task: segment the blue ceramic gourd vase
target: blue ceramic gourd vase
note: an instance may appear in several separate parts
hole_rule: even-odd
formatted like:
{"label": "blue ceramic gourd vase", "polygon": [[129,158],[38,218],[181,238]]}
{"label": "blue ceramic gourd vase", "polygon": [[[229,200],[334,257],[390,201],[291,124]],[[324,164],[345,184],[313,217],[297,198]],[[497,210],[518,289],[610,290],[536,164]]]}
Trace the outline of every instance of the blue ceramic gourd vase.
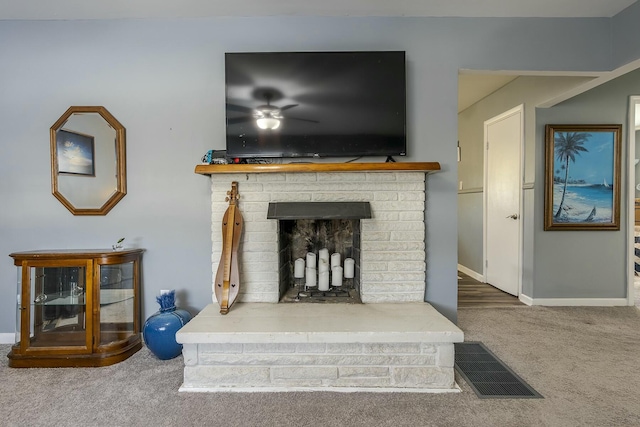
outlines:
{"label": "blue ceramic gourd vase", "polygon": [[185,310],[176,308],[175,303],[175,290],[159,295],[156,299],[160,306],[160,310],[149,317],[146,321],[143,328],[143,337],[146,345],[153,354],[158,358],[162,360],[167,360],[177,357],[182,351],[182,344],[177,343],[176,338],[176,332],[191,320],[191,314]]}

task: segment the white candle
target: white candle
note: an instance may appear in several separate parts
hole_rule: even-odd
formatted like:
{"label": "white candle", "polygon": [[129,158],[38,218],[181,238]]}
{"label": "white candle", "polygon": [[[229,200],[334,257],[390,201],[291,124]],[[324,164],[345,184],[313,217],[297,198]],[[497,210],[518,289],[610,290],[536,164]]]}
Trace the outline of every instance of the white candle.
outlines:
{"label": "white candle", "polygon": [[294,267],[294,277],[297,278],[302,278],[304,277],[305,269],[305,263],[304,259],[300,258],[299,258],[295,260]]}
{"label": "white candle", "polygon": [[331,268],[333,269],[334,267],[342,265],[341,264],[341,257],[340,253],[333,253],[331,256]]}
{"label": "white candle", "polygon": [[326,260],[327,263],[329,263],[329,253],[328,249],[324,248],[319,250],[319,258],[322,259]]}
{"label": "white candle", "polygon": [[344,277],[347,278],[354,278],[355,272],[355,260],[351,258],[345,258],[344,263]]}
{"label": "white candle", "polygon": [[342,286],[343,271],[343,267],[337,266],[332,268],[332,286],[334,287],[338,287]]}
{"label": "white candle", "polygon": [[316,257],[315,253],[309,252],[308,252],[306,256],[306,264],[307,268],[316,268]]}
{"label": "white candle", "polygon": [[318,263],[318,270],[320,273],[329,271],[329,263],[328,259],[323,258],[319,258]]}
{"label": "white candle", "polygon": [[316,269],[307,267],[305,273],[305,285],[308,287],[315,287],[317,283],[316,282]]}
{"label": "white candle", "polygon": [[329,289],[329,271],[319,272],[319,279],[318,290],[323,291],[328,291]]}

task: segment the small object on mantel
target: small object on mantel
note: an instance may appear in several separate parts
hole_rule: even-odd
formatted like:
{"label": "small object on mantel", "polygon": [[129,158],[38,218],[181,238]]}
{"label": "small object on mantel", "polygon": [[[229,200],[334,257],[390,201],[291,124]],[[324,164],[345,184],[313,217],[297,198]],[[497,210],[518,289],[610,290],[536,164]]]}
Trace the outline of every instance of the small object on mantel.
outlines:
{"label": "small object on mantel", "polygon": [[229,206],[224,215],[222,223],[222,230],[223,240],[222,253],[215,280],[214,287],[216,298],[220,306],[220,314],[227,314],[230,308],[233,304],[238,296],[240,284],[237,254],[240,237],[242,231],[243,221],[242,215],[236,203],[239,198],[238,191],[238,183],[233,181],[231,190],[227,192],[228,197],[224,200],[229,202]]}

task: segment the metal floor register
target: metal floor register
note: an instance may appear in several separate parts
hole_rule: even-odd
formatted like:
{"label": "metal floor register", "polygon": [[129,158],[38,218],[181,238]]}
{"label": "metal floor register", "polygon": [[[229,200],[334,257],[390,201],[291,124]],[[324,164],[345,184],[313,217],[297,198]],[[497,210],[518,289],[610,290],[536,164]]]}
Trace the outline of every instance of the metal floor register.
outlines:
{"label": "metal floor register", "polygon": [[467,382],[480,398],[544,398],[516,374],[500,360],[481,342],[455,343],[455,369]]}

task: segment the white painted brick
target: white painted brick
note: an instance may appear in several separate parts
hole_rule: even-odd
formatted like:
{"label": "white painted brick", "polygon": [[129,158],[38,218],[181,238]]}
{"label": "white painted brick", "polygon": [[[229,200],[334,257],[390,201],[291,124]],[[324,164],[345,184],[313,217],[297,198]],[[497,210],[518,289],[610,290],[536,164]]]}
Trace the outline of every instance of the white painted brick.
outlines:
{"label": "white painted brick", "polygon": [[365,235],[363,235],[361,245],[363,251],[380,251],[384,252],[389,251],[419,251],[424,250],[425,246],[424,242],[390,242],[368,241],[365,239]]}
{"label": "white painted brick", "polygon": [[[367,233],[366,231],[366,240],[369,241],[386,241],[384,242],[391,240],[391,233],[389,232],[372,232],[368,231]],[[363,233],[361,239],[365,238]]]}
{"label": "white painted brick", "polygon": [[410,210],[415,211],[424,210],[425,206],[424,202],[413,201],[399,202],[391,201],[387,202],[383,201],[372,201],[372,209],[374,206],[376,210],[389,211],[406,211]]}
{"label": "white painted brick", "polygon": [[279,193],[270,193],[272,202],[307,202],[312,201],[313,194],[304,192],[281,192]]}
{"label": "white painted brick", "polygon": [[365,181],[367,178],[365,173],[342,173],[319,173],[317,177],[319,182],[346,182]]}
{"label": "white painted brick", "polygon": [[217,386],[240,386],[248,384],[257,385],[268,385],[271,381],[269,367],[264,366],[238,366],[234,367],[224,366],[189,366],[184,368],[184,386],[188,387],[207,386],[214,384]]}
{"label": "white painted brick", "polygon": [[300,343],[296,344],[295,351],[297,353],[311,353],[322,354],[326,352],[327,345],[323,343]]}
{"label": "white painted brick", "polygon": [[317,174],[315,173],[293,173],[289,174],[286,174],[286,178],[287,182],[295,183],[298,182],[316,182],[317,180]]}
{"label": "white painted brick", "polygon": [[283,193],[287,192],[294,193],[309,193],[314,191],[318,191],[320,187],[317,182],[298,182],[292,183],[286,182],[288,183],[264,183],[263,191],[271,194],[274,193]]}
{"label": "white painted brick", "polygon": [[339,378],[336,380],[331,382],[330,386],[337,387],[364,387],[369,388],[388,387],[392,386],[392,381],[390,377],[382,377],[384,378],[376,377],[367,378],[349,377]]}
{"label": "white painted brick", "polygon": [[250,242],[268,242],[277,243],[277,237],[278,239],[277,233],[273,232],[252,232],[250,237],[246,234],[243,236],[245,240],[250,238]]}
{"label": "white painted brick", "polygon": [[423,232],[425,228],[424,227],[424,222],[412,221],[371,221],[367,222],[362,222],[361,227],[362,231],[402,231]]}
{"label": "white painted brick", "polygon": [[387,183],[376,183],[374,187],[375,191],[395,191],[399,192],[420,191],[424,191],[424,183],[402,182],[391,182]]}
{"label": "white painted brick", "polygon": [[453,388],[454,380],[453,370],[433,367],[392,367],[392,376],[395,385],[401,387],[434,388]]}
{"label": "white painted brick", "polygon": [[312,197],[313,201],[333,201],[337,202],[352,201],[356,202],[365,201],[372,201],[374,198],[374,193],[358,192],[359,193],[349,192],[331,192],[327,193],[325,192],[323,193],[313,193]]}
{"label": "white painted brick", "polygon": [[[243,207],[243,203],[247,202],[270,201],[268,193],[260,192],[244,192],[238,196],[240,197],[237,202],[238,206],[241,208]],[[226,194],[222,197],[214,200],[225,200],[225,197],[229,197]]]}
{"label": "white painted brick", "polygon": [[361,225],[378,221],[398,221],[403,213],[397,212],[392,212],[384,211],[376,212],[372,210],[372,220],[365,220],[367,219],[361,221]]}
{"label": "white painted brick", "polygon": [[274,366],[271,370],[272,379],[337,379],[338,377],[337,367],[329,366],[307,366],[303,367],[297,366],[282,366],[284,367]]}
{"label": "white painted brick", "polygon": [[365,272],[360,274],[363,282],[379,282],[388,283],[401,282],[399,283],[408,282],[425,282],[425,274],[423,271],[415,272],[404,272],[388,272],[390,273],[383,272],[371,273]]}
{"label": "white painted brick", "polygon": [[244,281],[246,282],[241,282],[240,293],[247,294],[270,293],[274,291],[274,282],[270,281],[260,282],[256,282]]}
{"label": "white painted brick", "polygon": [[273,252],[277,253],[278,249],[277,242],[259,242],[246,240],[249,239],[245,234],[245,240],[243,241],[240,249],[242,253],[249,252]]}
{"label": "white painted brick", "polygon": [[218,354],[216,353],[231,354],[241,354],[243,351],[243,344],[231,343],[204,343],[199,345],[199,350],[202,355],[210,353]]}
{"label": "white painted brick", "polygon": [[238,297],[238,302],[256,302],[275,303],[279,303],[279,295],[277,291],[272,293],[266,293],[246,294],[240,293]]}
{"label": "white painted brick", "polygon": [[366,293],[389,293],[389,294],[398,292],[413,292],[417,293],[419,292],[423,292],[425,284],[424,280],[423,282],[410,282],[388,283],[383,283],[367,282],[365,286]]}
{"label": "white painted brick", "polygon": [[294,353],[296,349],[296,343],[248,343],[243,345],[243,352],[248,354],[255,353]]}
{"label": "white painted brick", "polygon": [[286,180],[285,175],[285,173],[263,173],[261,174],[255,174],[257,177],[257,181],[260,182],[283,182]]}
{"label": "white painted brick", "polygon": [[268,209],[268,203],[264,202],[247,202],[245,201],[242,206],[242,212],[261,212],[264,214],[266,219],[266,213]]}
{"label": "white painted brick", "polygon": [[247,268],[243,268],[240,272],[241,279],[241,283],[269,283],[278,284],[278,271],[260,272],[252,271]]}
{"label": "white painted brick", "polygon": [[302,379],[287,378],[283,379],[279,378],[274,378],[271,383],[272,387],[281,388],[286,391],[287,389],[296,388],[319,388],[325,386],[323,379],[310,379],[312,378]]}
{"label": "white painted brick", "polygon": [[275,252],[248,252],[244,251],[241,257],[244,263],[250,264],[254,262],[268,262],[277,264],[279,260],[278,259],[278,254]]}
{"label": "white painted brick", "polygon": [[366,251],[361,254],[361,261],[425,261],[425,251],[393,252],[380,252]]}
{"label": "white painted brick", "polygon": [[412,232],[408,231],[400,232],[392,232],[390,238],[391,241],[424,241],[424,234],[421,230],[417,230]]}
{"label": "white painted brick", "polygon": [[382,354],[342,354],[306,354],[302,353],[294,354],[284,353],[280,354],[272,353],[250,353],[237,354],[208,353],[200,355],[203,363],[214,365],[247,365],[314,366],[376,366],[399,365],[407,366],[416,365],[434,365],[435,355],[428,355],[416,354],[412,355]]}
{"label": "white painted brick", "polygon": [[374,192],[374,200],[379,201],[397,201],[399,196],[398,197],[398,193],[394,192]]}
{"label": "white painted brick", "polygon": [[420,343],[363,343],[363,352],[366,354],[420,354]]}
{"label": "white painted brick", "polygon": [[403,201],[424,201],[425,199],[425,193],[423,192],[404,192],[398,194],[398,200]]}
{"label": "white painted brick", "polygon": [[183,355],[183,359],[185,366],[194,366],[198,364],[198,344],[183,344],[182,355]]}
{"label": "white painted brick", "polygon": [[365,366],[342,366],[338,368],[339,378],[352,377],[390,377],[390,372],[389,367]]}
{"label": "white painted brick", "polygon": [[436,354],[438,350],[438,345],[437,345],[430,343],[423,343],[425,342],[421,343],[421,353],[424,354]]}
{"label": "white painted brick", "polygon": [[244,223],[243,228],[245,233],[250,232],[264,232],[277,233],[278,229],[278,225],[276,221],[263,220],[261,221],[253,221]]}
{"label": "white painted brick", "polygon": [[[215,277],[222,249],[221,219],[229,204],[224,200],[233,180],[239,182],[240,201],[239,205],[245,219],[244,231],[241,243],[241,278],[242,286],[240,298],[244,301],[278,302],[277,243],[278,220],[265,220],[268,201],[371,201],[373,220],[362,220],[362,253],[363,271],[388,274],[389,262],[397,269],[396,280],[372,281],[367,289],[367,278],[363,276],[362,292],[366,293],[368,289],[376,294],[367,300],[393,301],[392,293],[399,291],[395,286],[402,284],[398,301],[410,300],[413,293],[408,291],[421,284],[422,288],[420,293],[424,295],[424,280],[412,281],[403,277],[418,263],[424,264],[424,192],[425,186],[423,173],[355,173],[252,174],[212,175],[212,277]],[[387,275],[368,278],[385,279]]]}
{"label": "white painted brick", "polygon": [[211,175],[211,180],[218,183],[222,183],[236,181],[240,182],[243,181],[249,181],[249,182],[257,180],[257,174],[237,173],[230,173],[228,174],[215,174]]}
{"label": "white painted brick", "polygon": [[[242,180],[235,180],[239,182],[238,183],[238,193],[242,199],[243,196],[244,198],[244,194],[253,193],[259,193],[263,191],[263,184],[259,183],[254,180],[250,181]],[[223,192],[226,197],[226,192],[231,190],[231,181],[227,181],[226,183],[221,183],[221,186],[216,187],[216,192]]]}
{"label": "white painted brick", "polygon": [[375,182],[396,181],[397,177],[397,173],[366,173],[366,178],[368,181]]}
{"label": "white painted brick", "polygon": [[370,272],[371,271],[386,271],[388,270],[387,263],[385,262],[378,262],[362,261],[361,259],[361,270],[364,271]]}
{"label": "white painted brick", "polygon": [[454,343],[446,344],[442,344],[438,345],[438,350],[437,354],[436,363],[439,367],[448,368],[454,368]]}
{"label": "white painted brick", "polygon": [[384,293],[378,294],[368,293],[364,292],[366,293],[361,294],[361,299],[363,303],[392,303],[415,302],[420,302],[424,301],[424,292],[414,293]]}
{"label": "white painted brick", "polygon": [[423,210],[419,211],[399,212],[399,220],[404,221],[424,221],[425,218]]}
{"label": "white painted brick", "polygon": [[426,174],[422,172],[405,172],[401,173],[397,173],[395,178],[399,181],[420,182],[424,182],[426,177]]}
{"label": "white painted brick", "polygon": [[427,268],[425,262],[417,261],[404,261],[400,262],[388,262],[388,270],[392,272],[397,271],[401,272],[404,271],[423,271]]}
{"label": "white painted brick", "polygon": [[332,354],[358,354],[362,353],[362,344],[354,343],[327,343],[327,353]]}

